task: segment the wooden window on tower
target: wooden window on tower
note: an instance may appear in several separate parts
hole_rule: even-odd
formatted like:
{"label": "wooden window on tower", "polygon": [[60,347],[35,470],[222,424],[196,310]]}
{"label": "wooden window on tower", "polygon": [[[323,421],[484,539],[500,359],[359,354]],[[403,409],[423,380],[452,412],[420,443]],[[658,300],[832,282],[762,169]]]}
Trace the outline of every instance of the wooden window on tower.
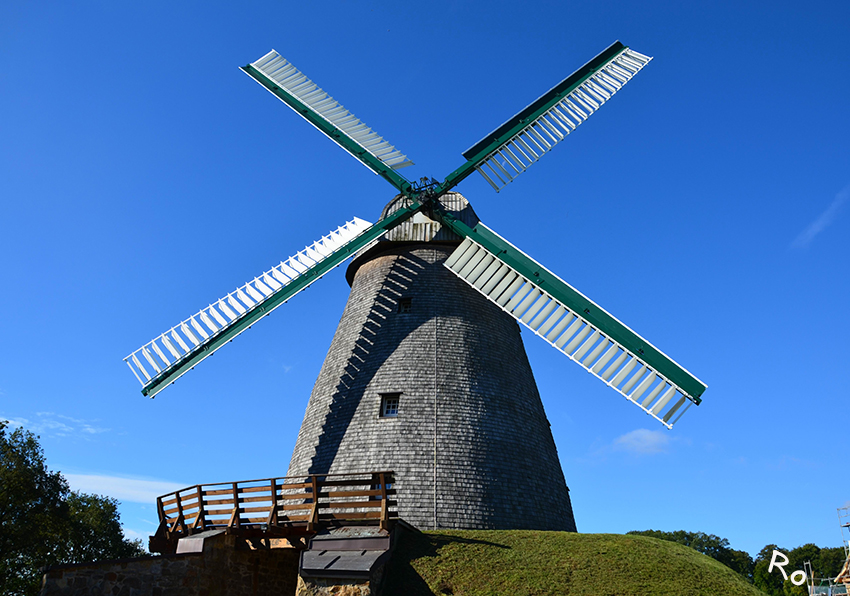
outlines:
{"label": "wooden window on tower", "polygon": [[410,313],[412,306],[411,307],[412,299],[410,298],[400,298],[398,302],[398,307],[397,312],[402,314],[406,313]]}
{"label": "wooden window on tower", "polygon": [[380,417],[385,418],[394,418],[398,416],[401,393],[385,393],[380,395],[381,399],[380,410]]}

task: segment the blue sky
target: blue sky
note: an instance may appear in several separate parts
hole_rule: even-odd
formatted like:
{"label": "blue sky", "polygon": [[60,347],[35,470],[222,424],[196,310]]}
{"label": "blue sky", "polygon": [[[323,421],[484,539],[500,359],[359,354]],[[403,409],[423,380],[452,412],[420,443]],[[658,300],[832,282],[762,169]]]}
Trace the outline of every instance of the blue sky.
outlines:
{"label": "blue sky", "polygon": [[118,497],[127,533],[145,537],[156,528],[154,496],[184,485],[285,475],[306,403],[348,294],[341,268],[323,279],[151,401],[145,398],[121,358],[165,330],[356,215],[374,222],[394,191],[237,69],[274,48],[418,164],[404,175],[442,177],[462,163],[461,152],[616,39],[654,58],[653,62],[563,144],[499,194],[474,177],[459,186],[484,222],[622,320],[709,384],[702,403],[668,431],[529,332],[523,334],[567,477],[580,532],[697,529],[729,538],[733,547],[755,552],[766,544],[838,546],[836,509],[850,500],[846,468],[850,270],[850,75],[845,60],[850,11],[848,2],[526,3],[485,2],[309,3],[10,2],[0,6],[0,269],[0,415],[39,433],[51,468],[65,473],[74,487]]}

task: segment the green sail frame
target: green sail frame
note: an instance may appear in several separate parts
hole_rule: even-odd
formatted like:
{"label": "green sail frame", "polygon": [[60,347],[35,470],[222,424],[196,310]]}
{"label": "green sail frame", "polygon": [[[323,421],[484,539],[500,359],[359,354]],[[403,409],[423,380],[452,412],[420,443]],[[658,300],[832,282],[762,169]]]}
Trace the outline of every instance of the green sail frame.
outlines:
{"label": "green sail frame", "polygon": [[153,398],[159,392],[255,323],[340,264],[377,239],[389,229],[394,227],[424,207],[419,201],[414,200],[411,204],[392,213],[367,229],[347,244],[300,275],[260,304],[256,305],[228,326],[193,348],[190,352],[155,376],[141,388],[143,395]]}
{"label": "green sail frame", "polygon": [[687,398],[697,405],[701,402],[701,396],[708,386],[595,303],[481,223],[471,228],[444,210],[437,210],[434,214],[443,224],[462,237],[471,239],[536,286],[562,303],[612,340],[677,386]]}

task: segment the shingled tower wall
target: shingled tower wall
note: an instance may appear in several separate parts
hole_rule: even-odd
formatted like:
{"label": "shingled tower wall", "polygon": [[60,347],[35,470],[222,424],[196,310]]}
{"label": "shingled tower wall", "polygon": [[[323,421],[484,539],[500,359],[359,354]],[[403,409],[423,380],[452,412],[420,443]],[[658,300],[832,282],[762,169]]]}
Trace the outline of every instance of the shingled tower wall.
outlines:
{"label": "shingled tower wall", "polygon": [[[356,258],[348,270],[351,294],[311,395],[289,468],[289,475],[387,469],[395,471],[399,517],[421,528],[538,529],[576,531],[568,490],[549,426],[515,321],[442,266],[461,239],[420,214],[390,232],[379,244]],[[443,197],[442,203],[464,222],[474,226],[478,220],[465,198],[455,192]],[[381,395],[400,393],[397,417],[381,417]],[[396,197],[384,210],[384,215],[397,209],[403,198]]]}

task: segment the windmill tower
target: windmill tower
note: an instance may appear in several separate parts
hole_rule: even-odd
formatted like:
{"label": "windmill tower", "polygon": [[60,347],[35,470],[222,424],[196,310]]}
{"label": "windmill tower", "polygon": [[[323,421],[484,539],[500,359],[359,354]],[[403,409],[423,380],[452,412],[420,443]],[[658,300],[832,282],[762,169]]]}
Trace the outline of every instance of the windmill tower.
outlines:
{"label": "windmill tower", "polygon": [[355,257],[348,270],[351,295],[312,394],[289,469],[292,474],[323,473],[389,467],[396,471],[400,516],[424,527],[455,527],[575,529],[568,493],[549,428],[519,335],[517,321],[670,429],[692,404],[699,404],[706,385],[602,308],[480,222],[465,199],[451,189],[477,170],[497,192],[570,134],[627,83],[651,60],[616,42],[462,154],[467,161],[440,182],[433,179],[412,183],[396,171],[412,163],[273,50],[243,70],[357,159],[393,185],[399,193],[375,224],[356,218],[149,342],[124,359],[151,398],[223,345],[348,258]]}
{"label": "windmill tower", "polygon": [[[421,528],[520,528],[576,531],[568,492],[551,433],[515,321],[451,273],[443,264],[463,239],[422,214],[391,230],[378,244],[355,259],[348,269],[351,293],[324,364],[314,387],[287,475],[343,473],[366,469],[393,469],[397,476],[398,516]],[[454,192],[440,198],[443,206],[470,227],[479,222],[465,198]],[[406,199],[399,195],[386,206],[383,217],[396,210]]]}

